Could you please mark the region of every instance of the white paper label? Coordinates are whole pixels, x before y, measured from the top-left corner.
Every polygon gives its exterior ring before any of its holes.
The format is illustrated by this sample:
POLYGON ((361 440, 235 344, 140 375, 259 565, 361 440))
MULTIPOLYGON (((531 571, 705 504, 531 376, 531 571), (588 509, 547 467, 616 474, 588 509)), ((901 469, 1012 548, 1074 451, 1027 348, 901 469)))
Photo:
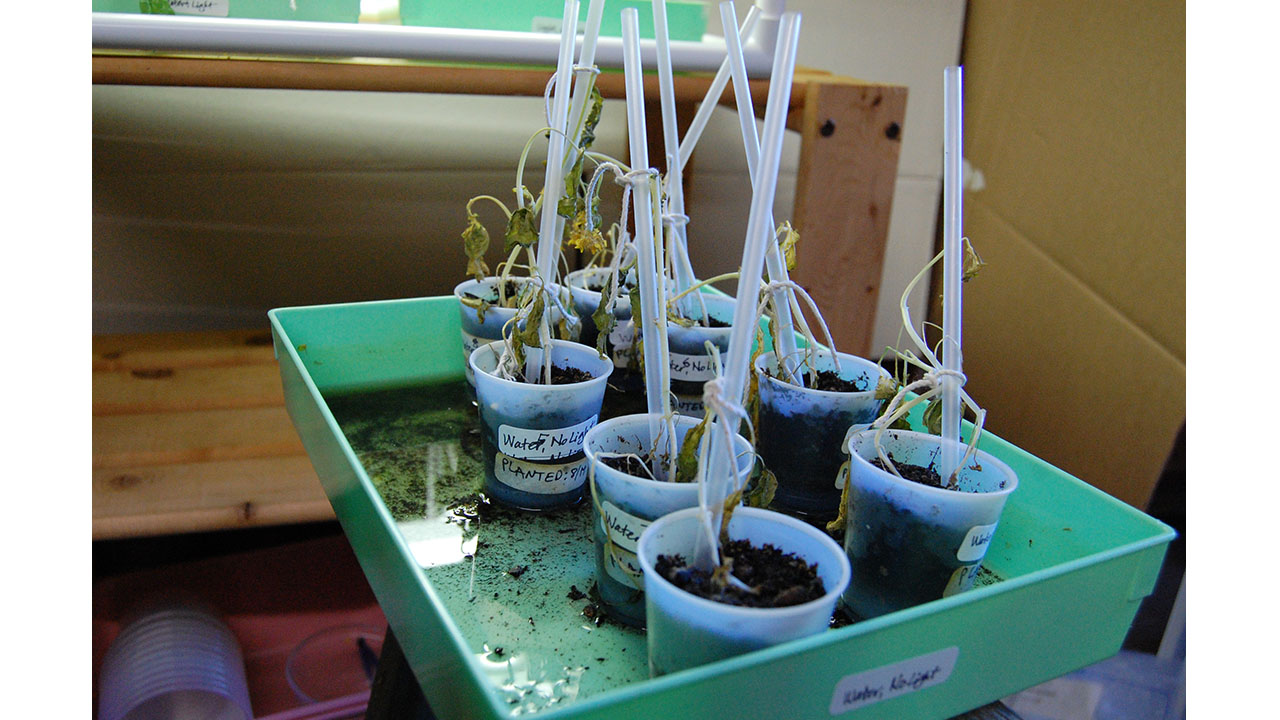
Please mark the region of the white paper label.
POLYGON ((942 593, 943 597, 947 597, 970 589, 980 571, 981 566, 979 563, 958 568, 953 573, 942 593))
POLYGON ((483 338, 470 334, 464 330, 461 331, 464 360, 468 359, 473 351, 480 346, 485 345, 494 341, 491 339, 483 338))
POLYGON ((540 461, 565 459, 583 452, 583 440, 588 431, 597 424, 598 416, 593 415, 586 420, 570 427, 555 429, 526 429, 504 424, 500 425, 498 431, 498 447, 499 451, 515 458, 540 461))
POLYGON ((985 555, 986 550, 995 532, 997 524, 975 526, 970 529, 957 552, 957 559, 961 562, 969 562, 980 561, 985 555))
POLYGON ((629 366, 635 338, 635 326, 629 321, 615 326, 608 335, 611 351, 611 357, 616 368, 624 368, 629 366))
POLYGON ((621 584, 634 589, 644 590, 643 573, 636 554, 614 546, 612 553, 606 546, 604 560, 605 570, 610 577, 621 584))
POLYGON ((688 355, 671 352, 670 357, 671 380, 695 382, 704 382, 711 379, 715 376, 713 359, 706 355, 688 355))
POLYGON ((673 407, 677 413, 700 419, 704 416, 705 408, 701 396, 695 396, 673 395, 673 407))
POLYGON ((196 15, 210 17, 228 17, 230 0, 170 0, 169 4, 174 13, 178 15, 196 15))
POLYGON ((637 546, 640 535, 650 525, 651 521, 635 516, 625 511, 608 501, 603 501, 601 505, 603 516, 601 520, 602 526, 615 546, 633 553, 637 550, 637 546))
POLYGON ((539 494, 559 494, 574 490, 582 486, 587 478, 589 466, 586 457, 569 464, 535 464, 496 452, 494 463, 494 471, 496 479, 504 484, 521 491, 539 494))
POLYGON ((882 701, 895 698, 945 682, 954 668, 960 648, 954 646, 945 649, 892 664, 844 677, 836 685, 830 704, 830 714, 834 716, 882 701))

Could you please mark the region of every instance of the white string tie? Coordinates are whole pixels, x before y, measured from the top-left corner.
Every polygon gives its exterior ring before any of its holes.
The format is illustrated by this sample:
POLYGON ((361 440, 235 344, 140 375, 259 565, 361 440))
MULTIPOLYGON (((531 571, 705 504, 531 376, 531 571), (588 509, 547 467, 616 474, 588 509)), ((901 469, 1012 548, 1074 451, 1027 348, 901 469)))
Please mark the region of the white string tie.
POLYGON ((675 213, 667 212, 662 215, 662 222, 664 226, 683 226, 687 225, 690 219, 688 215, 681 213, 675 213))
POLYGON ((963 387, 967 380, 966 375, 961 371, 942 368, 935 368, 924 374, 922 380, 928 380, 931 387, 940 387, 942 379, 947 377, 954 378, 958 383, 958 387, 963 387))
POLYGON ((747 420, 747 413, 741 405, 728 398, 724 387, 723 376, 717 376, 705 382, 703 388, 703 398, 704 407, 715 412, 726 427, 732 425, 725 420, 730 417, 735 417, 741 420, 747 420))

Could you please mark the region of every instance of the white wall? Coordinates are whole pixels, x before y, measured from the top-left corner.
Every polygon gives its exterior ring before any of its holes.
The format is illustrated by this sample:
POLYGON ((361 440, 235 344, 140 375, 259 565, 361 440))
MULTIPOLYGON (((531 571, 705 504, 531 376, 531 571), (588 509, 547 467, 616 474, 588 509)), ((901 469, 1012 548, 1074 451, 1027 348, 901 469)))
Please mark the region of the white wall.
MULTIPOLYGON (((516 160, 530 132, 541 125, 541 99, 375 93, 99 86, 93 90, 93 264, 95 333, 243 326, 263 323, 266 310, 275 306, 443 294, 461 279, 464 262, 457 237, 463 226, 465 200, 482 192, 510 198, 516 160)), ((793 0, 788 6, 804 13, 800 64, 873 81, 906 85, 911 88, 874 346, 894 343, 897 336, 896 302, 902 287, 931 254, 940 188, 941 70, 958 59, 964 7, 959 1, 881 2, 826 2, 793 0)), ((689 207, 691 247, 696 271, 703 276, 736 268, 750 195, 736 123, 728 110, 719 109, 696 154, 689 207)), ((597 148, 625 157, 625 113, 620 101, 607 103, 597 148)), ((776 210, 779 220, 788 216, 794 193, 798 138, 789 133, 776 210)), ((538 188, 540 159, 534 154, 527 183, 538 188)), ((714 4, 708 9, 714 32, 720 31, 714 4)), ((501 224, 490 210, 491 233, 499 234, 501 224)), ((835 319, 840 309, 824 309, 835 319)))

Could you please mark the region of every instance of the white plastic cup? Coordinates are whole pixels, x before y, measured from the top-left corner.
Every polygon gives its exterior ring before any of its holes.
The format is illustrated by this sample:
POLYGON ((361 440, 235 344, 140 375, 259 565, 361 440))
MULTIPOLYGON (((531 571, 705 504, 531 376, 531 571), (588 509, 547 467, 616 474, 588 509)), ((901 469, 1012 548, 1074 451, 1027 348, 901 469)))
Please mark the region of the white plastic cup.
POLYGON ((866 389, 855 392, 823 391, 782 380, 775 352, 769 352, 757 357, 754 367, 758 382, 760 400, 757 449, 767 468, 775 474, 778 485, 771 508, 818 522, 830 521, 838 514, 841 492, 838 482, 841 467, 846 459, 845 438, 851 426, 869 424, 877 416, 884 401, 876 399, 875 392, 879 379, 892 377, 876 363, 850 354, 817 350, 812 359, 817 370, 836 372, 841 379, 854 382, 866 389))
MULTIPOLYGON (((470 354, 477 348, 490 342, 503 339, 504 328, 517 312, 516 308, 491 307, 487 309, 482 321, 478 310, 460 302, 466 293, 481 298, 497 297, 497 288, 502 279, 492 275, 481 280, 470 279, 454 287, 454 294, 459 300, 459 314, 461 330, 461 343, 465 373, 469 383, 474 386, 474 375, 469 363, 470 354)), ((527 277, 510 277, 510 281, 521 291, 531 280, 527 277)), ((555 307, 547 307, 548 317, 553 323, 562 319, 561 313, 555 307)))
POLYGON ((728 351, 736 303, 733 298, 702 293, 701 298, 706 308, 708 316, 724 323, 725 327, 710 327, 698 326, 686 328, 669 321, 667 329, 670 364, 671 393, 675 396, 674 409, 680 414, 701 418, 705 413, 702 398, 704 383, 716 376, 713 359, 706 350, 705 343, 709 341, 718 348, 723 358, 728 351))
POLYGON ((242 654, 237 640, 224 623, 206 609, 194 605, 166 603, 140 615, 124 627, 104 656, 99 677, 99 720, 161 720, 199 717, 214 720, 251 720, 252 715, 242 654))
MULTIPOLYGON (((602 291, 591 289, 590 285, 604 282, 611 272, 607 267, 588 267, 569 273, 565 278, 565 284, 572 298, 574 311, 583 321, 583 328, 578 342, 594 347, 599 333, 590 318, 597 310, 602 298, 602 291)), ((627 325, 632 316, 629 295, 622 291, 609 308, 617 320, 615 332, 627 325)), ((619 350, 630 349, 630 342, 619 348, 619 350)), ((634 280, 634 274, 629 274, 630 279, 634 280)), ((635 334, 632 328, 632 340, 635 334)))
MULTIPOLYGON (((642 570, 636 556, 638 538, 653 521, 666 514, 698 505, 698 486, 696 482, 671 482, 630 475, 605 465, 600 459, 601 453, 632 453, 644 457, 649 451, 649 414, 620 416, 600 423, 586 435, 585 452, 591 466, 596 502, 593 525, 597 586, 601 598, 612 616, 631 626, 643 627, 645 623, 644 586, 642 570)), ((747 439, 737 434, 735 441, 739 482, 743 481, 754 467, 754 454, 747 439)), ((674 452, 678 453, 687 433, 700 422, 697 418, 676 415, 674 452)))
POLYGON ((850 581, 850 568, 844 552, 826 533, 798 519, 772 511, 740 506, 734 512, 728 527, 730 537, 749 539, 754 545, 771 544, 787 553, 793 553, 816 567, 826 591, 822 597, 799 605, 776 608, 751 608, 726 605, 685 592, 659 575, 654 569, 658 556, 677 554, 692 557, 696 534, 701 530, 698 507, 673 512, 652 523, 639 540, 638 555, 645 577, 648 649, 651 676, 666 674, 819 633, 827 629, 838 598, 850 581))
MULTIPOLYGON (((957 476, 959 491, 928 486, 901 478, 870 464, 877 456, 874 444, 874 430, 852 433, 847 444, 850 452, 848 520, 844 544, 854 575, 843 601, 860 618, 870 618, 968 590, 972 586, 998 524, 1006 499, 1017 488, 1017 476, 1007 465, 981 449, 961 468, 957 476)), ((938 466, 942 437, 913 431, 887 430, 882 434, 882 447, 896 462, 927 467, 938 466)))
MULTIPOLYGON (((644 399, 644 378, 640 371, 639 347, 636 343, 636 325, 633 321, 629 295, 624 292, 612 302, 611 311, 615 319, 615 326, 609 334, 605 346, 605 352, 614 363, 615 371, 609 381, 604 403, 606 416, 614 416, 631 412, 642 412, 647 408, 644 399)), ((572 298, 573 310, 583 323, 578 342, 591 347, 597 347, 599 333, 592 318, 599 306, 602 296, 601 291, 589 289, 589 285, 603 282, 610 272, 607 267, 591 267, 575 271, 566 276, 565 284, 572 298)), ((634 284, 634 273, 628 273, 628 279, 634 284)))
MULTIPOLYGON (((607 380, 614 366, 593 349, 575 342, 552 340, 550 346, 552 366, 570 366, 589 373, 591 380, 563 385, 515 382, 494 375, 505 341, 497 341, 478 347, 468 360, 474 374, 480 420, 486 495, 503 504, 525 510, 550 510, 578 503, 588 476, 588 462, 582 449, 586 433, 598 423, 607 380)), ((544 350, 526 347, 527 358, 540 367, 544 350)))

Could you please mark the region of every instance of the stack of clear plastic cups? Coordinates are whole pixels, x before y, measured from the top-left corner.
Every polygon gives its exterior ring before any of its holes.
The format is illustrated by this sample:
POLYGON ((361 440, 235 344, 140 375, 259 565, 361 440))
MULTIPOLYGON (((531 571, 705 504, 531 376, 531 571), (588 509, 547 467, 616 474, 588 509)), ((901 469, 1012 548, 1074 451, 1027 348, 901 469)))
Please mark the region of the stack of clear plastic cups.
POLYGON ((152 720, 196 717, 209 720, 252 720, 252 715, 243 659, 238 642, 227 626, 208 609, 185 603, 170 602, 153 607, 127 624, 109 648, 103 660, 99 681, 99 720, 152 720))

